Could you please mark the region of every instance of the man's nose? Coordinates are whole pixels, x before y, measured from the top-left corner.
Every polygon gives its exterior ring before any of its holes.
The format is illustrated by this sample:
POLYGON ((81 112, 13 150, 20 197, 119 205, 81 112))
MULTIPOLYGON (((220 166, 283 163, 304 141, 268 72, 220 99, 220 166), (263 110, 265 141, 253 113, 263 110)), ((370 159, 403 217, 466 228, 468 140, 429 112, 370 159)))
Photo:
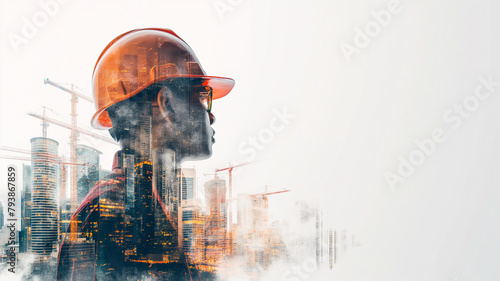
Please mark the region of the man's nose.
POLYGON ((210 124, 211 126, 215 121, 216 119, 212 112, 209 112, 209 116, 210 124))

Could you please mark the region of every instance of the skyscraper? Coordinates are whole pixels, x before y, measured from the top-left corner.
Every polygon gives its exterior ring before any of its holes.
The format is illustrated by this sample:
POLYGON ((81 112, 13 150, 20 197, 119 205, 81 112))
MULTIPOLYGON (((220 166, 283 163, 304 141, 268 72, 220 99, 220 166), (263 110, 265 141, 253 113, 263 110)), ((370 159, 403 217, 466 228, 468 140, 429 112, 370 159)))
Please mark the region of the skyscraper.
POLYGON ((206 241, 206 249, 205 258, 208 264, 212 264, 215 266, 228 254, 227 250, 228 248, 226 236, 227 234, 227 214, 226 191, 226 181, 217 177, 205 183, 205 193, 208 212, 206 220, 206 229, 205 233, 206 241))
POLYGON ((193 201, 192 200, 192 204, 186 205, 182 207, 182 246, 183 252, 190 258, 192 262, 197 263, 203 262, 203 251, 205 246, 204 231, 204 218, 201 212, 201 206, 193 201))
POLYGON ((267 198, 264 196, 251 196, 247 194, 238 194, 238 210, 237 208, 238 229, 243 236, 251 232, 257 235, 267 232, 268 228, 268 213, 267 198))
POLYGON ((272 228, 268 223, 268 194, 256 194, 252 195, 246 194, 238 194, 238 209, 237 216, 238 220, 237 231, 236 255, 243 256, 246 264, 251 270, 247 272, 254 277, 259 275, 259 268, 266 270, 271 263, 285 256, 286 252, 286 248, 281 235, 281 224, 275 221, 272 228))
POLYGON ((182 169, 181 169, 179 177, 181 186, 181 193, 183 202, 196 198, 196 170, 191 168, 184 168, 182 169))
POLYGON ((180 170, 178 177, 181 188, 181 224, 179 224, 179 230, 182 235, 181 240, 183 252, 195 263, 201 263, 203 260, 203 252, 205 239, 204 238, 204 218, 201 212, 201 204, 196 195, 196 170, 191 168, 184 168, 180 170))
POLYGON ((32 179, 31 166, 29 165, 23 164, 23 189, 21 194, 21 198, 22 210, 21 208, 22 215, 22 219, 20 235, 20 241, 19 248, 20 252, 28 252, 29 248, 31 236, 31 203, 32 183, 32 179))
POLYGON ((71 217, 72 214, 70 208, 71 210, 71 203, 69 199, 65 198, 61 198, 60 202, 60 206, 59 227, 59 239, 62 240, 64 236, 70 228, 69 229, 71 217))
POLYGON ((208 213, 213 216, 219 216, 224 220, 220 221, 226 226, 227 215, 226 192, 226 181, 223 179, 221 179, 216 176, 213 180, 207 181, 204 186, 205 186, 205 197, 208 210, 208 213))
POLYGON ((252 225, 253 221, 252 214, 252 199, 249 194, 240 193, 237 197, 237 219, 238 231, 243 237, 247 233, 251 232, 253 228, 252 225))
POLYGON ((77 166, 77 201, 78 205, 82 203, 83 200, 86 196, 90 190, 100 179, 99 162, 101 152, 91 147, 84 145, 77 145, 77 162, 81 164, 87 164, 77 166))
POLYGON ((58 196, 57 192, 59 181, 58 141, 47 138, 36 137, 31 139, 31 153, 32 159, 31 163, 33 184, 31 198, 32 198, 31 213, 31 249, 35 255, 49 256, 54 248, 57 241, 58 227, 58 196))

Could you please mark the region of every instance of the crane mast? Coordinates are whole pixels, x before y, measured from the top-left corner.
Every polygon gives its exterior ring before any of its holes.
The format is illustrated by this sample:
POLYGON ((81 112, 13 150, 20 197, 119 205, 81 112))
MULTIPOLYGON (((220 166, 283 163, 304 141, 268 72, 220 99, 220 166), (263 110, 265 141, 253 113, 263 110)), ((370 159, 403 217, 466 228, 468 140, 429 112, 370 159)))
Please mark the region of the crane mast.
MULTIPOLYGON (((76 163, 77 159, 77 153, 76 149, 78 139, 77 130, 77 112, 76 105, 78 101, 77 95, 74 91, 74 87, 72 83, 71 88, 71 121, 70 144, 70 162, 76 163)), ((76 211, 77 207, 77 170, 75 166, 70 166, 70 182, 71 198, 70 196, 71 206, 70 210, 72 214, 76 211)))
MULTIPOLYGON (((232 257, 233 249, 233 245, 232 224, 232 211, 233 213, 232 206, 232 200, 229 200, 229 207, 228 205, 229 212, 229 216, 228 221, 229 221, 228 225, 229 241, 229 253, 232 257)), ((219 172, 223 171, 228 170, 229 176, 229 195, 228 193, 229 198, 232 198, 232 173, 233 169, 239 167, 244 166, 249 164, 251 163, 241 163, 243 164, 233 165, 235 166, 229 165, 228 167, 215 170, 215 175, 219 172)))
MULTIPOLYGON (((44 80, 44 84, 48 84, 68 93, 71 95, 71 125, 69 126, 70 132, 70 163, 77 163, 77 152, 78 132, 83 130, 79 130, 77 126, 77 108, 78 98, 81 98, 89 102, 92 102, 92 99, 85 95, 75 91, 75 87, 72 83, 70 89, 69 89, 57 83, 46 78, 44 80)), ((77 170, 75 166, 70 166, 70 184, 71 196, 70 194, 71 202, 71 212, 76 211, 77 207, 77 170)), ((47 124, 44 122, 51 121, 45 115, 45 110, 42 118, 33 114, 28 114, 43 120, 43 124, 47 124)), ((63 122, 53 122, 57 120, 52 120, 52 123, 68 128, 63 122), (64 125, 60 124, 63 123, 64 125)), ((46 126, 44 126, 44 138, 46 134, 46 126)))

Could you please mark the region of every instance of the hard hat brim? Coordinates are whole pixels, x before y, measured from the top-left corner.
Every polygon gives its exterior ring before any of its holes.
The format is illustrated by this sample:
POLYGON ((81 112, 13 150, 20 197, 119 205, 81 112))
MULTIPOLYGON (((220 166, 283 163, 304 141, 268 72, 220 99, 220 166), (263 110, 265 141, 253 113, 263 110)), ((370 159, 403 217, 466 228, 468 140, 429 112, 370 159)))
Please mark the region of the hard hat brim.
POLYGON ((169 75, 171 76, 159 77, 154 81, 148 82, 129 94, 125 95, 119 99, 113 102, 99 108, 92 118, 91 123, 92 127, 99 129, 108 129, 112 128, 112 123, 106 109, 113 105, 122 101, 130 98, 136 95, 153 84, 160 83, 169 79, 182 78, 203 79, 203 85, 211 87, 213 92, 212 93, 213 99, 218 99, 228 95, 234 86, 235 82, 232 78, 214 76, 198 75, 169 75))

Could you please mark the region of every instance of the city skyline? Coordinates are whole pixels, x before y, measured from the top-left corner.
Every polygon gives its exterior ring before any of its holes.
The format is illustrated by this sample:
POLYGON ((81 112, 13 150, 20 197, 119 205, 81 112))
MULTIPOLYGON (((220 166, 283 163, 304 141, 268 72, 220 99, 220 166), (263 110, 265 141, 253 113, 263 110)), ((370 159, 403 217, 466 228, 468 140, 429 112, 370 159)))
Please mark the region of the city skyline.
MULTIPOLYGON (((71 228, 69 197, 56 199, 56 194, 61 194, 60 182, 65 180, 64 172, 68 173, 57 153, 58 141, 46 138, 37 137, 31 139, 32 145, 32 157, 30 165, 23 164, 22 194, 21 199, 23 206, 20 210, 23 214, 22 218, 23 222, 19 230, 20 249, 22 253, 31 252, 37 257, 36 261, 48 264, 35 267, 48 272, 54 265, 54 259, 57 255, 57 248, 67 229, 71 228), (45 198, 43 212, 49 211, 47 203, 57 209, 57 216, 52 219, 39 222, 37 215, 40 198, 45 198), (40 235, 40 223, 44 223, 43 229, 51 229, 55 234, 51 236, 40 235), (45 248, 41 249, 37 241, 41 239, 49 239, 44 242, 45 248), (33 177, 28 177, 32 172, 32 167, 35 167, 33 177), (45 173, 51 177, 46 179, 45 173), (36 180, 43 177, 43 181, 36 180), (30 202, 32 197, 35 203, 30 202), (26 193, 31 189, 32 193, 26 193)), ((194 263, 207 272, 218 272, 217 268, 224 265, 224 260, 231 255, 229 251, 233 246, 228 237, 228 202, 226 181, 215 174, 213 179, 204 182, 205 191, 199 194, 197 171, 192 168, 180 168, 177 173, 178 193, 181 202, 179 206, 179 240, 182 249, 194 263)), ((94 171, 98 171, 103 168, 98 167, 100 152, 90 147, 78 145, 79 164, 85 164, 87 169, 79 169, 79 179, 86 178, 91 171, 90 167, 95 166, 94 171)), ((265 236, 271 226, 267 220, 267 198, 265 205, 259 204, 259 212, 264 217, 254 218, 253 222, 260 220, 259 226, 241 227, 248 230, 255 229, 256 237, 265 236)), ((246 234, 237 232, 242 224, 240 213, 243 209, 237 203, 237 221, 234 225, 234 251, 239 255, 248 255, 238 243, 246 234)), ((255 256, 249 259, 254 261, 246 265, 251 267, 260 266, 268 267, 272 260, 279 258, 284 258, 284 248, 276 248, 283 250, 274 251, 273 258, 258 258, 256 263, 255 256)), ((92 256, 91 244, 79 242, 73 246, 78 247, 81 252, 88 253, 80 257, 76 257, 83 267, 89 261, 86 257, 92 256)), ((147 160, 135 166, 135 174, 143 174, 145 179, 150 177, 143 173, 151 168, 146 168, 148 164, 147 160)), ((82 191, 88 192, 87 185, 81 185, 79 180, 76 196, 81 196, 82 191)), ((261 201, 267 193, 246 196, 253 196, 261 201)), ((255 268, 248 271, 250 277, 255 278, 255 268)), ((154 210, 144 210, 139 213, 154 213, 154 210)), ((122 157, 126 163, 127 158, 125 153, 122 157)), ((241 200, 239 194, 233 199, 241 200)), ((140 198, 140 194, 135 194, 134 198, 140 198)), ((141 248, 150 247, 143 244, 141 248)), ((277 245, 283 244, 282 240, 277 245)))
MULTIPOLYGON (((30 138, 43 136, 40 120, 27 116, 27 112, 43 115, 43 105, 48 117, 71 124, 71 95, 43 82, 47 79, 86 94, 92 101, 92 75, 97 58, 110 39, 129 30, 148 27, 171 28, 192 47, 207 73, 234 78, 236 83, 231 95, 213 102, 215 141, 212 159, 183 163, 183 167, 197 169, 198 196, 205 199, 204 182, 213 179, 214 170, 249 162, 254 163, 233 170, 233 198, 240 193, 256 194, 271 190, 289 189, 294 192, 269 197, 269 223, 286 220, 289 233, 283 241, 305 257, 269 269, 268 280, 379 280, 392 281, 497 280, 499 275, 495 261, 500 259, 500 244, 496 242, 500 227, 498 163, 500 135, 497 129, 500 122, 497 112, 500 75, 499 1, 420 1, 398 0, 229 1, 225 0, 161 1, 65 1, 61 0, 19 1, 1 1, 0 77, 0 145, 30 151, 30 138), (301 227, 315 229, 315 221, 302 225, 301 217, 313 219, 313 212, 297 201, 323 208, 324 230, 332 229, 331 237, 352 245, 352 235, 362 245, 340 255, 336 270, 316 270, 308 259, 316 260, 316 254, 301 246, 297 237, 301 227), (397 175, 396 185, 388 184, 386 175, 397 175)), ((100 166, 111 171, 116 145, 80 134, 78 142, 102 151, 100 166)), ((46 136, 59 142, 59 155, 70 161, 68 129, 49 124, 46 136)), ((77 102, 78 126, 90 130, 89 122, 96 109, 81 97, 77 102)), ((6 167, 15 164, 20 185, 24 161, 3 158, 0 162, 0 182, 7 183, 6 167)), ((228 281, 243 280, 246 273, 233 272, 228 281)), ((0 189, 0 197, 6 209, 7 189, 0 189)), ((232 218, 237 222, 236 202, 232 218)), ((219 176, 229 182, 227 173, 219 176)), ((109 132, 95 131, 107 137, 109 132)), ((66 192, 70 190, 68 176, 66 192)))

